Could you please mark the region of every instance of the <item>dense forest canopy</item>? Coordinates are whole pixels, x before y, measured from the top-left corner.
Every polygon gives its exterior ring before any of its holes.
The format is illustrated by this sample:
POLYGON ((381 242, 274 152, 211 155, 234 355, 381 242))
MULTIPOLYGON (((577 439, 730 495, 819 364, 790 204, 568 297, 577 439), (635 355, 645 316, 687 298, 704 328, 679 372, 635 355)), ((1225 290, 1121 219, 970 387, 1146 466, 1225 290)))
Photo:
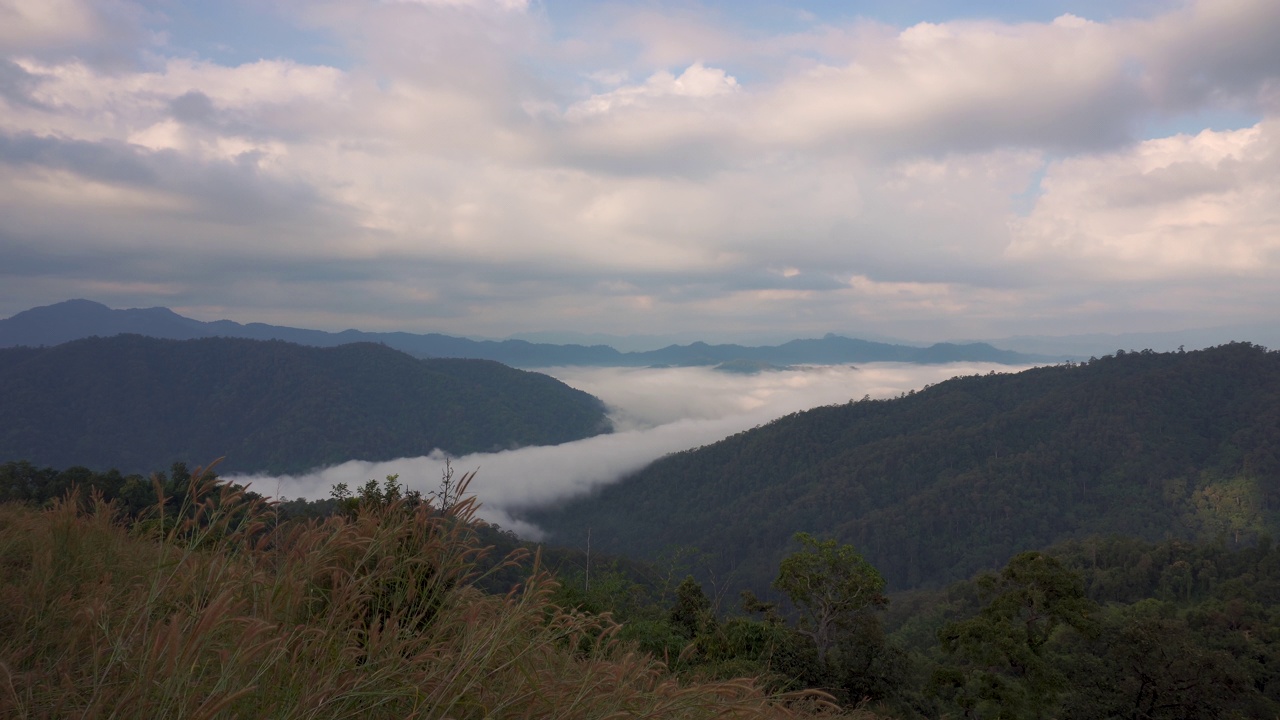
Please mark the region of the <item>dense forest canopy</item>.
POLYGON ((603 403, 546 375, 513 369, 492 361, 449 359, 422 360, 371 342, 318 349, 283 342, 217 338, 177 341, 126 335, 76 341, 53 347, 0 349, 0 407, 5 408, 5 421, 0 426, 0 459, 27 460, 40 465, 116 468, 124 472, 148 472, 176 461, 204 463, 224 455, 223 472, 297 472, 354 459, 376 461, 427 454, 436 448, 455 454, 567 442, 610 430, 603 403))
POLYGON ((1122 533, 1153 540, 1180 536, 1246 545, 1264 532, 1276 532, 1280 500, 1280 354, 1243 342, 1195 352, 1124 352, 1083 363, 1042 367, 1019 373, 960 377, 896 399, 859 401, 797 413, 706 447, 671 455, 595 495, 557 507, 527 513, 557 542, 582 546, 589 530, 596 549, 653 558, 671 546, 691 546, 714 556, 712 570, 723 580, 764 592, 793 532, 803 531, 853 544, 884 574, 891 590, 941 584, 1001 565, 1018 552, 1092 534, 1122 533))

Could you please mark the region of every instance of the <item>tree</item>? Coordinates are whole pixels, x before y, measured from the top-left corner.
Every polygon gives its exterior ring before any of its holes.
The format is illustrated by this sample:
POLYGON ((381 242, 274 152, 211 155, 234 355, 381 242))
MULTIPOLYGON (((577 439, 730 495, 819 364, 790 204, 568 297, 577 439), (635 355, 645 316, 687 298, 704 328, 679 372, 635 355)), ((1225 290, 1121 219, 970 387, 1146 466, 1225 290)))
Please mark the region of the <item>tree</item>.
POLYGON ((1090 616, 1097 607, 1085 597, 1082 578, 1055 558, 1038 552, 1025 552, 1013 558, 998 576, 988 574, 978 579, 978 589, 988 601, 976 617, 947 624, 937 635, 952 664, 938 668, 933 677, 934 692, 960 706, 966 716, 1043 717, 1056 703, 1066 685, 1066 678, 1058 668, 1057 658, 1049 657, 1045 647, 1063 625, 1090 634, 1094 624, 1090 616))
POLYGON ((349 515, 353 515, 361 508, 386 507, 403 500, 408 508, 417 507, 422 501, 422 495, 420 491, 408 489, 398 481, 399 474, 389 474, 381 484, 376 479, 369 479, 354 492, 346 483, 338 483, 331 488, 330 495, 339 509, 349 515))
POLYGON ((447 512, 461 500, 461 494, 466 484, 475 473, 465 474, 460 481, 455 481, 450 459, 446 458, 445 466, 442 472, 442 477, 438 489, 429 493, 430 497, 434 498, 440 510, 447 512))
POLYGON ((711 603, 700 584, 689 574, 676 589, 676 601, 668 615, 668 622, 689 637, 694 639, 709 624, 714 623, 714 615, 711 610, 711 603))
POLYGON ((878 571, 850 545, 838 545, 835 540, 819 540, 804 532, 795 534, 794 538, 803 548, 783 560, 772 586, 787 595, 801 614, 798 632, 812 639, 817 649, 819 662, 825 662, 828 651, 836 644, 842 632, 851 630, 863 614, 888 603, 883 593, 885 581, 878 571))
MULTIPOLYGON (((1075 649, 1070 687, 1061 716, 1068 719, 1106 717, 1134 717, 1152 720, 1195 720, 1230 717, 1275 717, 1275 706, 1259 693, 1266 681, 1255 683, 1237 659, 1227 650, 1213 647, 1213 639, 1193 628, 1173 605, 1148 598, 1129 606, 1110 607, 1101 619, 1101 632, 1075 649)), ((1235 643, 1250 642, 1249 631, 1232 638, 1235 643)), ((1266 653, 1261 647, 1254 647, 1245 657, 1266 653)))

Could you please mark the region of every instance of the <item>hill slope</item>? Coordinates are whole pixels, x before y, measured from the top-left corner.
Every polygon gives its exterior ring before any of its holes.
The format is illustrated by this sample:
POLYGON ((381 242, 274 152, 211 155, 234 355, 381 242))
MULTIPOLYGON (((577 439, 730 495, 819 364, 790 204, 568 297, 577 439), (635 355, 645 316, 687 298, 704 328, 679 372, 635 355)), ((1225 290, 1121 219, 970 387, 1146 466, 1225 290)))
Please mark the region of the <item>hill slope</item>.
POLYGON ((115 467, 125 472, 150 472, 178 460, 202 464, 225 454, 224 472, 296 472, 349 459, 382 460, 427 454, 436 447, 457 454, 526 445, 561 443, 609 430, 602 402, 553 378, 481 360, 420 360, 390 348, 365 343, 320 350, 286 343, 220 338, 179 341, 124 335, 106 339, 94 338, 41 349, 15 348, 0 350, 0 404, 6 417, 0 427, 0 458, 58 466, 115 467))
POLYGON ((419 357, 477 358, 493 360, 516 367, 533 368, 571 365, 641 367, 655 365, 704 366, 736 361, 750 361, 773 364, 830 364, 879 361, 938 363, 964 361, 1027 364, 1053 358, 1020 354, 979 343, 960 345, 941 343, 925 348, 852 339, 829 335, 821 339, 797 340, 777 346, 753 347, 699 343, 669 346, 658 350, 622 353, 608 346, 558 345, 515 340, 480 341, 443 335, 348 330, 337 333, 253 323, 245 325, 226 320, 204 322, 184 317, 166 308, 115 310, 89 300, 71 300, 53 305, 34 308, 0 321, 0 347, 54 345, 76 339, 130 333, 169 339, 190 339, 206 337, 235 337, 264 340, 272 339, 325 348, 356 342, 378 342, 419 357))
POLYGON ((1119 533, 1153 539, 1175 536, 1245 542, 1261 531, 1280 531, 1280 354, 1247 344, 1234 344, 1195 353, 1118 353, 1086 364, 1043 367, 1016 374, 960 377, 899 399, 851 403, 798 413, 705 447, 672 455, 596 495, 559 508, 528 513, 557 543, 580 544, 590 527, 593 549, 652 558, 671 545, 692 545, 714 554, 713 568, 728 586, 767 587, 794 531, 806 531, 854 543, 896 588, 937 584, 1000 565, 1013 554, 1082 535, 1119 533))

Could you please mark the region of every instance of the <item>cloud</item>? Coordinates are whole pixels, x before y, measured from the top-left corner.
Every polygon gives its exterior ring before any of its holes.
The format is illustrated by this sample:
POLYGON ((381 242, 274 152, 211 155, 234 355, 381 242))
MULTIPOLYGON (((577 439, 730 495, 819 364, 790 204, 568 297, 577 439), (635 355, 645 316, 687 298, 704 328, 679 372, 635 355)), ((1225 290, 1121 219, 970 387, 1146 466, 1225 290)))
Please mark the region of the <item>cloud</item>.
POLYGON ((666 71, 661 71, 649 77, 642 85, 621 87, 574 104, 566 110, 565 117, 570 120, 579 120, 595 115, 604 114, 622 107, 649 106, 655 99, 668 98, 706 98, 724 95, 738 91, 740 87, 736 79, 729 75, 722 69, 704 67, 701 63, 693 63, 677 77, 666 71))
POLYGON ((349 62, 331 68, 286 57, 225 66, 165 43, 163 17, 129 1, 46 4, 11 0, 0 5, 0 109, 0 313, 116 287, 98 298, 117 305, 179 304, 203 319, 265 320, 330 328, 402 329, 492 336, 541 329, 667 334, 711 327, 726 333, 874 333, 929 339, 1015 334, 1058 323, 1065 332, 1126 330, 1130 322, 1175 324, 1194 314, 1223 323, 1257 321, 1273 307, 1274 294, 1260 279, 1275 272, 1273 139, 1280 73, 1280 10, 1266 0, 1200 0, 1141 17, 1097 21, 1066 15, 1050 22, 945 21, 897 27, 866 20, 809 20, 797 31, 779 32, 702 10, 623 5, 574 13, 521 2, 292 2, 277 7, 300 28, 330 35, 349 62), (1142 128, 1226 113, 1246 120, 1207 132, 1145 138, 1142 128), (1212 284, 1224 277, 1253 278, 1228 297, 1212 284), (153 297, 145 287, 187 288, 153 297))
POLYGON ((419 5, 431 7, 464 8, 482 10, 517 11, 528 10, 529 0, 383 0, 389 4, 398 4, 419 5))
POLYGON ((39 56, 56 56, 70 54, 95 61, 109 67, 120 67, 139 45, 151 46, 153 39, 145 29, 145 22, 152 17, 140 4, 124 0, 5 0, 0 3, 0 50, 10 55, 39 56))
POLYGON ((1150 49, 1143 54, 1144 70, 1142 77, 1143 88, 1167 108, 1181 110, 1202 106, 1207 103, 1234 103, 1254 105, 1275 86, 1277 69, 1280 65, 1280 49, 1273 40, 1275 30, 1280 24, 1280 5, 1252 0, 1223 0, 1219 2, 1192 2, 1177 10, 1137 25, 1136 40, 1150 49))
MULTIPOLYGON (((674 36, 687 38, 684 51, 662 53, 667 58, 718 56, 718 63, 780 63, 786 72, 772 72, 765 83, 746 86, 743 102, 710 106, 702 121, 720 128, 722 142, 752 142, 766 147, 904 155, 941 152, 978 152, 1015 146, 1073 152, 1114 147, 1132 140, 1137 123, 1153 112, 1184 112, 1217 102, 1253 107, 1275 82, 1280 57, 1269 37, 1280 25, 1280 14, 1273 2, 1234 0, 1218 3, 1202 1, 1154 17, 1097 22, 1066 14, 1049 23, 978 21, 923 22, 903 29, 866 22, 844 27, 823 26, 800 33, 732 42, 709 41, 724 31, 707 25, 714 19, 695 17, 681 24, 698 28, 674 36)), ((657 46, 671 44, 670 18, 655 19, 650 11, 638 10, 617 23, 620 36, 657 46)), ((680 145, 680 132, 699 132, 696 124, 673 125, 671 143, 680 145)))
POLYGON ((37 101, 33 99, 32 93, 38 84, 37 78, 15 62, 0 59, 0 98, 4 98, 7 102, 17 106, 25 106, 40 105, 37 101))
POLYGON ((1127 57, 1121 44, 1107 41, 1112 28, 1065 18, 1050 24, 1015 26, 977 22, 922 24, 864 39, 863 49, 846 65, 823 64, 783 82, 762 100, 777 112, 761 115, 760 131, 775 142, 804 146, 836 144, 866 151, 977 151, 1010 146, 1084 148, 1123 141, 1129 116, 1141 106, 1121 68, 1127 57))
MULTIPOLYGON (((477 471, 470 489, 482 502, 481 517, 533 539, 541 536, 538 528, 518 519, 522 509, 552 504, 581 495, 633 473, 666 454, 705 445, 796 411, 826 404, 842 403, 868 395, 880 399, 960 375, 1011 370, 1008 366, 969 364, 927 366, 875 362, 858 367, 820 366, 748 376, 721 373, 705 368, 646 369, 592 368, 555 368, 548 371, 569 384, 604 399, 620 432, 565 444, 462 456, 451 461, 458 472, 477 471)), ((297 477, 244 476, 231 479, 251 483, 256 491, 276 497, 322 498, 339 482, 352 486, 397 473, 408 488, 428 492, 435 488, 446 457, 437 453, 430 456, 377 463, 353 461, 297 477)))
POLYGON ((1245 129, 1230 131, 1210 131, 1147 141, 1118 152, 1059 161, 1050 167, 1041 183, 1044 193, 1029 216, 1014 223, 1015 237, 1008 250, 1016 259, 1035 260, 1064 272, 1090 272, 1116 282, 1143 278, 1274 278, 1280 271, 1280 139, 1274 120, 1245 129))

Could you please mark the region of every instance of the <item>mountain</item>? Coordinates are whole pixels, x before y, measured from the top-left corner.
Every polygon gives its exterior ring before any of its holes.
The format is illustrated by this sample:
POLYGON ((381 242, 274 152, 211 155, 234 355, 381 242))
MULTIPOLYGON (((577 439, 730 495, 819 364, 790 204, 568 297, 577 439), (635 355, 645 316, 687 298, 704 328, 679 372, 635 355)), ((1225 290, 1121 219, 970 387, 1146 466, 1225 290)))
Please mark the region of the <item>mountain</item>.
POLYGON ((936 344, 926 348, 858 340, 829 335, 819 340, 796 340, 776 346, 751 347, 729 344, 710 345, 700 342, 641 352, 622 352, 604 345, 558 345, 517 340, 480 341, 443 335, 396 332, 379 333, 348 330, 336 333, 253 323, 245 325, 226 320, 204 322, 184 317, 165 308, 115 310, 89 300, 74 300, 32 309, 0 321, 0 347, 48 346, 88 337, 132 333, 166 339, 192 339, 206 337, 234 337, 264 340, 282 340, 303 345, 330 347, 356 342, 378 342, 418 357, 489 359, 515 367, 530 368, 575 365, 594 366, 715 365, 736 361, 753 361, 777 365, 800 364, 831 364, 879 361, 934 363, 965 361, 1024 364, 1056 360, 1060 357, 1030 355, 997 349, 986 343, 936 344))
POLYGON ((1007 364, 1029 364, 1044 360, 1044 356, 1031 356, 998 349, 986 343, 955 344, 939 343, 926 347, 896 345, 849 338, 829 334, 820 339, 797 339, 777 346, 749 347, 731 344, 714 345, 698 342, 682 346, 674 345, 654 351, 626 353, 623 357, 627 364, 688 366, 713 365, 745 361, 775 365, 820 364, 839 364, 855 362, 901 362, 912 363, 987 362, 1007 364))
POLYGON ((1053 336, 1041 335, 1004 337, 985 341, 1000 347, 1020 352, 1056 356, 1069 356, 1074 359, 1111 354, 1118 348, 1147 348, 1159 351, 1172 351, 1180 348, 1201 349, 1228 343, 1237 338, 1248 337, 1255 343, 1270 347, 1280 347, 1280 324, 1272 322, 1246 325, 1219 326, 1175 331, 1108 334, 1084 334, 1053 336))
POLYGON ((527 517, 548 532, 550 542, 581 546, 589 531, 593 550, 652 559, 674 547, 690 546, 711 554, 711 569, 723 586, 766 590, 794 532, 803 531, 853 544, 898 589, 939 584, 1002 565, 1013 554, 1092 534, 1126 534, 1153 540, 1175 537, 1217 540, 1234 545, 1280 529, 1280 354, 1239 342, 1203 351, 1179 353, 1119 353, 1086 363, 1041 367, 1014 374, 992 374, 957 378, 896 399, 858 402, 803 411, 701 448, 671 455, 614 485, 560 507, 527 512, 527 517))
POLYGON ((375 461, 427 454, 437 448, 456 454, 532 445, 559 444, 610 430, 602 402, 545 375, 513 369, 492 361, 448 359, 422 360, 385 346, 363 343, 319 349, 278 341, 214 338, 180 341, 121 335, 73 341, 47 348, 0 349, 0 408, 5 409, 0 431, 0 458, 63 467, 74 465, 147 473, 180 461, 201 465, 225 454, 222 471, 293 473, 352 459, 375 461))

